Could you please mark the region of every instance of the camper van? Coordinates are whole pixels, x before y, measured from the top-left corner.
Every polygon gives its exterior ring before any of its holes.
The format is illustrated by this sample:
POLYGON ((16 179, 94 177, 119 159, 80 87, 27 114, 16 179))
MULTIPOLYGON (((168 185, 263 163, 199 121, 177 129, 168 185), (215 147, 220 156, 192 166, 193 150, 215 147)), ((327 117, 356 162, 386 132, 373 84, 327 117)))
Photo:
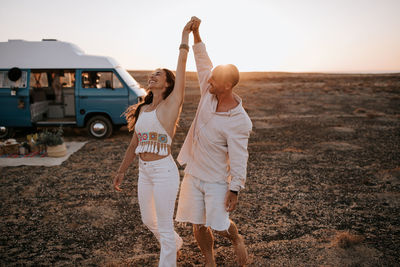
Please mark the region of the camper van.
POLYGON ((109 57, 87 55, 78 47, 71 43, 58 41, 53 39, 45 39, 35 42, 20 40, 10 40, 6 42, 0 42, 0 139, 11 135, 16 128, 21 128, 64 125, 80 127, 86 127, 90 135, 96 138, 108 138, 114 130, 127 123, 122 115, 128 106, 138 103, 145 94, 145 90, 136 82, 134 78, 113 59, 109 57))

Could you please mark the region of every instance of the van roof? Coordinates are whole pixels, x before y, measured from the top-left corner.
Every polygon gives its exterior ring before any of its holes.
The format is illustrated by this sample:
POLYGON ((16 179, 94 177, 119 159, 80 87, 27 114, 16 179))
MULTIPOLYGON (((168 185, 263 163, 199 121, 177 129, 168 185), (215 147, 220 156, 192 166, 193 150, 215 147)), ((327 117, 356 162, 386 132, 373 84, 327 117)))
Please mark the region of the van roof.
POLYGON ((0 42, 0 68, 4 69, 8 69, 13 67, 35 69, 51 69, 55 68, 59 69, 92 68, 116 68, 119 64, 114 59, 109 57, 88 55, 84 53, 84 51, 77 46, 71 43, 59 41, 52 39, 44 39, 41 41, 9 40, 6 42, 0 42))

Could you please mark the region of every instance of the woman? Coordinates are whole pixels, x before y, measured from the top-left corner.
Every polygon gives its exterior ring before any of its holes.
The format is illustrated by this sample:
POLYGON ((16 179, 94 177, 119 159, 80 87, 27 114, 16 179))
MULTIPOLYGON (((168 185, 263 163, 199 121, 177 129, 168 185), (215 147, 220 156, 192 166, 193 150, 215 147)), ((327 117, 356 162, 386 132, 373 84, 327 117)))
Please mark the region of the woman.
POLYGON ((127 169, 134 159, 135 154, 139 154, 139 166, 138 199, 143 223, 152 231, 160 243, 161 248, 159 266, 176 266, 176 255, 182 244, 182 238, 174 231, 173 218, 175 203, 179 185, 179 173, 176 165, 171 155, 171 143, 175 133, 177 123, 183 104, 185 81, 185 72, 188 50, 188 40, 193 21, 189 21, 183 29, 175 79, 173 72, 166 69, 157 69, 150 77, 148 83, 148 94, 145 98, 144 102, 127 110, 126 114, 129 130, 134 132, 132 139, 117 173, 114 178, 114 188, 121 192, 120 185, 127 169))

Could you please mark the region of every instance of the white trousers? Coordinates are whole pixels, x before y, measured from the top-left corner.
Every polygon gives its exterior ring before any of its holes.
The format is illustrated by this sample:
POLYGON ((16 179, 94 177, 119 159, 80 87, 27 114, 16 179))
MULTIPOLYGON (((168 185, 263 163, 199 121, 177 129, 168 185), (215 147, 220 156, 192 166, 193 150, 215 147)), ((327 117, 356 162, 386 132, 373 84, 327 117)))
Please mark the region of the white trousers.
POLYGON ((143 223, 151 230, 159 242, 161 247, 159 263, 159 267, 167 267, 176 266, 176 255, 183 242, 181 237, 174 231, 173 218, 175 203, 179 186, 179 174, 178 169, 171 155, 167 156, 169 157, 154 161, 147 161, 139 160, 138 199, 143 223))

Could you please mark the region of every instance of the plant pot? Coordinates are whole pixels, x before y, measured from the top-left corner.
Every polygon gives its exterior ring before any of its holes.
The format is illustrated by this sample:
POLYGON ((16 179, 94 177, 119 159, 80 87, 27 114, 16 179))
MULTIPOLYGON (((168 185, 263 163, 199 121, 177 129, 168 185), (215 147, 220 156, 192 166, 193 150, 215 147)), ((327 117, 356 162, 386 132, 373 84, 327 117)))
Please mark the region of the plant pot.
POLYGON ((62 157, 66 155, 67 153, 67 151, 65 143, 60 144, 62 145, 52 146, 47 146, 47 155, 50 157, 62 157))

